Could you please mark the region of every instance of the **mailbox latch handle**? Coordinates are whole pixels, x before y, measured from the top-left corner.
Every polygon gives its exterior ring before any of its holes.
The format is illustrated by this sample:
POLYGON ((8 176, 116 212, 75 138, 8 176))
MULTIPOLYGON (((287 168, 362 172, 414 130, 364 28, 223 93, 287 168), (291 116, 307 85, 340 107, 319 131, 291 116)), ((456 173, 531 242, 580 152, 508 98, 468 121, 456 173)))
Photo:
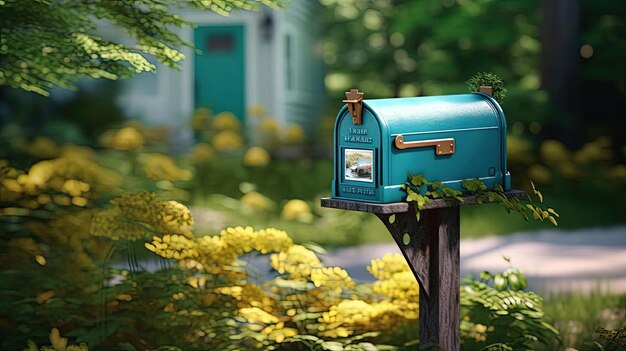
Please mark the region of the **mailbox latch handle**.
POLYGON ((417 141, 405 142, 403 135, 397 135, 395 138, 395 144, 396 148, 401 149, 415 148, 424 147, 429 147, 434 146, 436 155, 450 155, 455 153, 455 140, 452 138, 437 139, 417 141))
POLYGON ((346 94, 346 99, 342 101, 347 104, 350 113, 352 118, 353 124, 358 125, 362 125, 362 113, 363 97, 364 93, 358 91, 358 89, 352 89, 344 94, 346 94))

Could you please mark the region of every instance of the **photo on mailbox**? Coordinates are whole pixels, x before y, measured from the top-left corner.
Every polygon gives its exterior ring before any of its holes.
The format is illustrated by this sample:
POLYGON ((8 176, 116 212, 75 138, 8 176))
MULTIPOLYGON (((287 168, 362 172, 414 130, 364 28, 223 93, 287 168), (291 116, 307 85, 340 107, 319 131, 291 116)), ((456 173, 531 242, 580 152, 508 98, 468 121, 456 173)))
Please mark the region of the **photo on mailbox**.
POLYGON ((372 170, 373 160, 373 150, 349 149, 345 149, 345 179, 347 180, 367 182, 373 182, 372 170))

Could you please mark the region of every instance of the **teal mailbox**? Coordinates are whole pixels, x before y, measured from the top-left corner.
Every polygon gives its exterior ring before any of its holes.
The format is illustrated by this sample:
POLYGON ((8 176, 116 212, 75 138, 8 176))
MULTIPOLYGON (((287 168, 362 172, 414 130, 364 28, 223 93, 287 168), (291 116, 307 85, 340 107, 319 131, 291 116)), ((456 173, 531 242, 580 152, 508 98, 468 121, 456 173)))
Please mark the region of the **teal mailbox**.
POLYGON ((332 187, 332 198, 379 203, 388 203, 404 201, 407 194, 400 188, 407 180, 408 173, 422 174, 431 181, 439 181, 454 189, 461 190, 461 182, 466 179, 480 178, 489 188, 499 183, 506 191, 510 190, 510 175, 507 169, 506 144, 506 123, 504 114, 498 103, 487 93, 479 93, 442 96, 362 100, 363 93, 353 88, 346 96, 346 104, 337 115, 334 130, 334 177, 332 187))

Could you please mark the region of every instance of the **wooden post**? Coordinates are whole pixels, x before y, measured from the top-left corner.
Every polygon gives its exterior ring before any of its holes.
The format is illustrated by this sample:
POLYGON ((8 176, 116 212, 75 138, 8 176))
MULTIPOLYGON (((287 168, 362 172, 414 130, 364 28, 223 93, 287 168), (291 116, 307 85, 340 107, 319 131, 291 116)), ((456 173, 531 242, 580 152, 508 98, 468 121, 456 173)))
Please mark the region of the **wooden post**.
MULTIPOLYGON (((445 351, 460 350, 460 304, 459 300, 460 288, 460 205, 477 204, 476 196, 466 196, 463 203, 453 200, 432 200, 420 214, 420 222, 416 220, 414 205, 405 202, 388 204, 376 204, 328 198, 321 199, 321 206, 342 209, 369 212, 374 213, 385 225, 402 252, 418 282, 420 291, 419 312, 420 349, 432 349, 435 345, 445 351)), ((520 191, 506 192, 507 197, 525 198, 525 193, 520 191)))

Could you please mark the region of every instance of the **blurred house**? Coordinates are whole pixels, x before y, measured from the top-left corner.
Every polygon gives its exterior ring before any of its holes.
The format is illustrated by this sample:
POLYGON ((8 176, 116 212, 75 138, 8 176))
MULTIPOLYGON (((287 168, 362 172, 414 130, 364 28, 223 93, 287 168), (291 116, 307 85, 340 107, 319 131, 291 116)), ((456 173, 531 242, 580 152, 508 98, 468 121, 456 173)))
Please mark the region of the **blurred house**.
POLYGON ((237 116, 250 138, 254 141, 254 124, 250 122, 247 111, 252 107, 262 106, 266 114, 277 119, 279 125, 284 126, 294 123, 300 124, 307 131, 315 130, 320 114, 320 107, 324 92, 320 34, 321 29, 315 18, 320 5, 317 1, 301 0, 292 0, 287 3, 287 8, 280 10, 263 6, 259 11, 247 11, 235 12, 226 17, 205 11, 187 12, 180 14, 198 25, 196 28, 186 28, 180 32, 181 37, 203 52, 199 55, 189 48, 184 51, 186 58, 182 63, 180 72, 157 63, 157 74, 144 73, 127 80, 118 101, 130 117, 138 117, 151 124, 168 124, 178 136, 189 135, 188 119, 196 108, 207 107, 215 113, 229 110, 237 116))

